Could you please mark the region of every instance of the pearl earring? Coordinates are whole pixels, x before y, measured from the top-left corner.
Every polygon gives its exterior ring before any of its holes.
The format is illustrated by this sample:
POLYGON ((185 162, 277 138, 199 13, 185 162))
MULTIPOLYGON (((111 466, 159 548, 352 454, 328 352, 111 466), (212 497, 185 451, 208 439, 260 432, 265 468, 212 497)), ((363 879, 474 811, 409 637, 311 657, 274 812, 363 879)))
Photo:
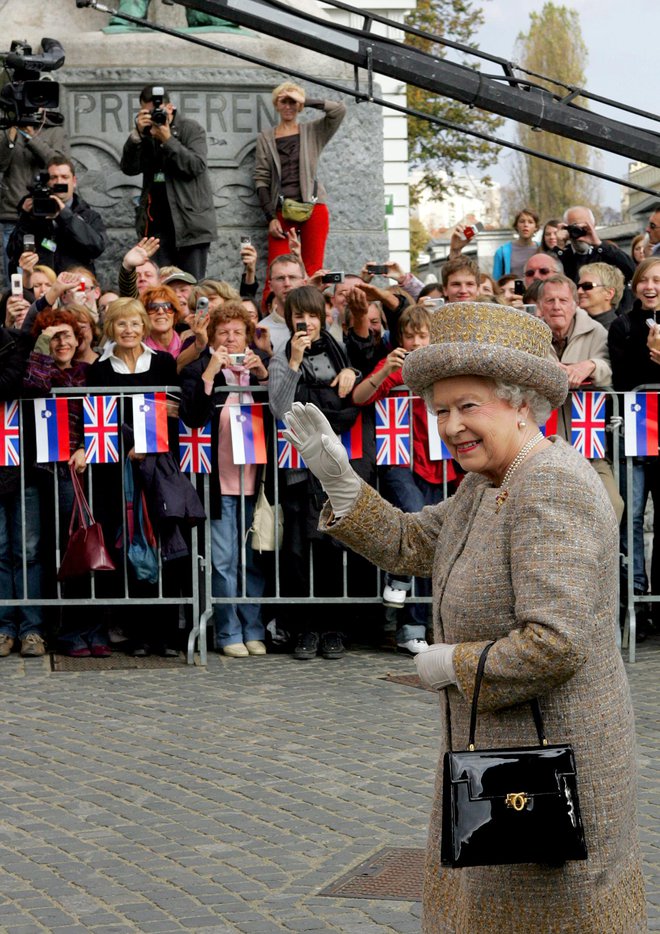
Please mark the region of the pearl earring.
POLYGON ((522 428, 526 427, 526 422, 525 420, 522 420, 518 421, 518 427, 522 429, 522 428))

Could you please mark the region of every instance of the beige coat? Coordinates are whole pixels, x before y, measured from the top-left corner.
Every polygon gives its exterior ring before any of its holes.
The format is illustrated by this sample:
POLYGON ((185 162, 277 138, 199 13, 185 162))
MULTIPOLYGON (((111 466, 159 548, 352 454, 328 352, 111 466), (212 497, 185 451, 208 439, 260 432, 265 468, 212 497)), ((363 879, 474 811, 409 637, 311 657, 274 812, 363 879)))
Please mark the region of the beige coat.
MULTIPOLYGON (((577 307, 573 331, 562 354, 561 363, 568 364, 590 360, 594 362, 595 368, 591 378, 596 389, 610 389, 612 384, 612 372, 609 358, 607 330, 582 309, 577 307)), ((566 440, 571 440, 571 394, 559 412, 557 433, 566 440)), ((550 346, 548 353, 549 358, 559 361, 555 349, 550 346)))
POLYGON ((458 685, 440 693, 441 755, 450 746, 461 749, 467 744, 470 700, 479 654, 488 641, 496 640, 488 658, 479 704, 477 745, 484 748, 537 742, 527 700, 539 696, 549 742, 572 742, 577 760, 580 800, 589 854, 588 861, 570 862, 561 868, 533 865, 448 869, 440 867, 441 769, 438 774, 430 827, 425 876, 423 930, 427 934, 631 934, 646 931, 645 901, 637 835, 633 713, 627 680, 615 639, 618 536, 616 522, 599 480, 585 459, 560 439, 527 459, 511 479, 508 498, 497 512, 495 487, 482 476, 470 473, 450 500, 416 514, 405 514, 386 503, 367 485, 350 514, 328 527, 330 515, 327 504, 320 526, 387 571, 433 577, 434 641, 458 644, 453 657, 458 685))

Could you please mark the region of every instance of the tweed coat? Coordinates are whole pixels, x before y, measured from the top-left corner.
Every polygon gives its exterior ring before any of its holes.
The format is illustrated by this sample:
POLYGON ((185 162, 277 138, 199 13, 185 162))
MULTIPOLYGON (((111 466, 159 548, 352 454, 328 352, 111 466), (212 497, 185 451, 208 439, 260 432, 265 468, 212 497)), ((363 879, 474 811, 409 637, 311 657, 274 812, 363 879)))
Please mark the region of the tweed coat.
POLYGON ((627 679, 615 640, 618 531, 612 508, 594 471, 583 457, 556 436, 552 445, 529 456, 511 478, 507 498, 498 511, 495 486, 479 474, 469 474, 451 499, 415 514, 402 514, 365 485, 351 513, 334 522, 327 503, 321 518, 321 527, 387 571, 433 577, 434 641, 458 644, 453 655, 457 685, 440 692, 441 752, 467 746, 470 702, 479 655, 488 641, 496 640, 489 654, 479 700, 477 748, 537 743, 528 700, 539 697, 549 742, 572 742, 577 760, 579 796, 590 858, 558 868, 532 864, 454 869, 440 867, 441 766, 437 774, 425 869, 423 924, 424 934, 553 934, 629 934, 646 931, 645 901, 636 823, 636 774, 633 715, 627 679))

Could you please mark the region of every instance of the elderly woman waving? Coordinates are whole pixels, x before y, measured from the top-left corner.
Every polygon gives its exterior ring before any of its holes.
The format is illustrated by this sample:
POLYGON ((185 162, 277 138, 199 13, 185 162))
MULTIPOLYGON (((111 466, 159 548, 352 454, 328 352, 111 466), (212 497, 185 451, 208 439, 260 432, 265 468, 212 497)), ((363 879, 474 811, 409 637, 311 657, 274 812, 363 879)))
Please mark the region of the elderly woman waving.
POLYGON ((577 784, 589 858, 555 865, 525 862, 517 865, 485 865, 448 869, 441 866, 442 772, 432 813, 425 874, 423 930, 427 933, 569 931, 578 934, 646 931, 645 902, 636 827, 634 733, 630 694, 616 640, 617 523, 600 481, 586 460, 559 437, 544 438, 538 428, 567 395, 567 375, 546 356, 552 334, 543 322, 513 308, 477 303, 448 304, 431 322, 431 345, 410 352, 403 366, 403 380, 433 408, 441 437, 467 474, 454 497, 411 515, 392 508, 354 474, 341 444, 316 408, 295 404, 288 415, 289 435, 330 496, 321 515, 321 528, 390 572, 427 575, 433 578, 434 645, 414 659, 423 684, 440 692, 441 749, 466 745, 478 660, 491 642, 478 700, 480 747, 532 746, 537 741, 528 701, 539 698, 550 743, 572 743, 577 765, 577 784))

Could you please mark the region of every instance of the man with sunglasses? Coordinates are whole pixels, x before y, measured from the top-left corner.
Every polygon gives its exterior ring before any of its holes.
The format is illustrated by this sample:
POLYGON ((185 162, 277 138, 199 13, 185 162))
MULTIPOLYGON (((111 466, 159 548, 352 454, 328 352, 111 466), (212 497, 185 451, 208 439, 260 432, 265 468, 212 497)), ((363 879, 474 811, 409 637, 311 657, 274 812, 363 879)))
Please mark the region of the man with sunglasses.
POLYGON ((550 254, 539 252, 530 257, 526 262, 523 275, 526 289, 536 280, 544 280, 553 275, 563 275, 563 266, 556 256, 550 254))
POLYGON ((654 209, 649 218, 648 224, 645 230, 649 237, 649 242, 651 246, 651 255, 660 255, 660 204, 654 208, 654 209))

